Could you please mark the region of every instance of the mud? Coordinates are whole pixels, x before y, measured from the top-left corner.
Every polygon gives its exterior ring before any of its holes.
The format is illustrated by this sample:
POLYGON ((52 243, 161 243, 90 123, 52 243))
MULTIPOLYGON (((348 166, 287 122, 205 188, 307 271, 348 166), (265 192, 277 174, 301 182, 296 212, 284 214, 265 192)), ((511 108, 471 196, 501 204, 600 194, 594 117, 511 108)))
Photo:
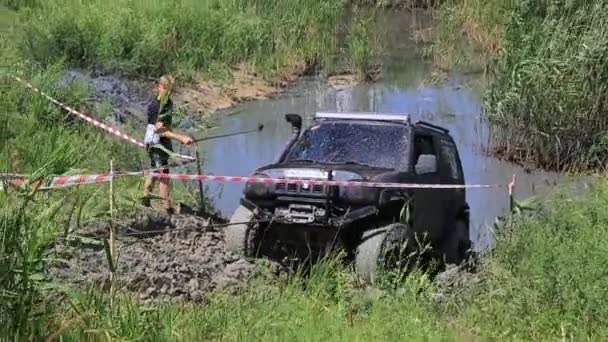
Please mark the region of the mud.
POLYGON ((283 88, 287 86, 287 81, 275 85, 258 76, 253 67, 243 64, 239 64, 232 72, 232 80, 226 84, 208 80, 200 79, 189 85, 176 89, 175 96, 175 102, 188 107, 194 112, 200 115, 213 113, 220 110, 224 110, 232 107, 238 103, 247 101, 268 99, 272 95, 278 92, 283 88))
MULTIPOLYGON (((178 116, 177 127, 182 130, 199 129, 208 127, 209 121, 209 115, 232 107, 242 102, 267 99, 285 89, 301 75, 306 72, 305 66, 296 64, 283 75, 279 75, 276 82, 267 81, 257 74, 252 66, 245 64, 239 64, 232 71, 231 81, 223 83, 201 78, 190 83, 181 84, 179 78, 174 90, 173 99, 177 109, 183 114, 178 116)), ((67 72, 59 86, 64 87, 79 82, 90 89, 92 96, 88 101, 95 113, 102 119, 113 125, 128 124, 132 126, 140 126, 146 122, 145 113, 147 104, 153 97, 155 93, 155 82, 150 80, 137 80, 118 77, 114 75, 104 75, 74 69, 67 72)))
POLYGON ((361 77, 354 74, 342 74, 340 75, 336 75, 328 77, 328 83, 331 88, 338 90, 344 90, 353 88, 361 82, 361 77))
POLYGON ((61 82, 62 87, 78 82, 88 87, 91 93, 91 97, 89 101, 98 115, 103 114, 109 114, 108 117, 101 117, 106 121, 114 123, 125 123, 129 121, 134 121, 140 123, 144 123, 145 119, 144 115, 146 106, 152 95, 152 86, 141 81, 123 79, 112 75, 99 75, 78 70, 69 70, 61 82), (111 113, 104 113, 107 107, 111 113))
MULTIPOLYGON (((201 217, 185 215, 174 215, 170 217, 154 211, 145 211, 116 224, 118 233, 116 245, 119 258, 116 267, 117 287, 133 294, 143 301, 191 301, 200 302, 210 293, 217 290, 224 290, 235 293, 240 289, 256 274, 277 274, 285 270, 275 263, 262 267, 225 251, 222 228, 215 226, 215 222, 201 217)), ((109 237, 109 223, 99 223, 84 228, 79 232, 78 237, 64 240, 55 244, 49 252, 52 260, 48 272, 51 280, 83 287, 91 285, 108 289, 110 278, 109 264, 102 241, 109 237)))

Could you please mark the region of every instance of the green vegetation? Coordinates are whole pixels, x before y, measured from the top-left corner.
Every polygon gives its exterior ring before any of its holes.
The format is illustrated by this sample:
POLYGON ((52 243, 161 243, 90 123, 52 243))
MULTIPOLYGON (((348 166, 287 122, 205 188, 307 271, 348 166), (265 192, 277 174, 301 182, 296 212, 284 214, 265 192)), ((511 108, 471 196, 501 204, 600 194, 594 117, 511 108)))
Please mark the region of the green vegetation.
POLYGON ((513 161, 530 162, 546 168, 560 170, 603 170, 608 160, 606 129, 606 88, 608 56, 608 23, 605 19, 608 12, 608 4, 604 1, 576 1, 558 2, 522 1, 451 1, 442 6, 443 39, 438 46, 439 55, 444 51, 453 50, 457 39, 447 32, 464 31, 478 50, 484 52, 486 58, 495 59, 492 68, 495 73, 495 79, 487 97, 486 106, 489 117, 497 126, 497 151, 513 161))
POLYGON ((198 0, 163 1, 127 0, 93 1, 60 0, 56 1, 40 1, 30 7, 20 7, 24 28, 18 46, 24 56, 44 66, 62 59, 70 65, 138 75, 151 75, 155 77, 167 70, 179 76, 193 76, 200 72, 209 73, 224 70, 242 62, 254 64, 262 74, 269 76, 304 65, 329 66, 338 50, 336 38, 344 4, 339 1, 286 1, 198 0))
MULTIPOLYGON (((344 4, 339 1, 179 1, 63 1, 0 1, 1 34, 0 40, 2 66, 0 103, 4 114, 0 118, 0 171, 31 174, 29 181, 61 175, 107 172, 112 159, 116 171, 140 170, 149 163, 142 149, 101 132, 68 114, 38 95, 16 84, 6 72, 18 73, 46 92, 78 109, 102 118, 108 117, 110 107, 106 105, 96 112, 89 102, 91 91, 84 83, 61 86, 67 67, 113 72, 138 77, 157 77, 159 73, 169 71, 180 77, 195 77, 200 73, 217 76, 239 63, 253 64, 262 75, 269 77, 296 72, 303 66, 331 66, 338 50, 337 34, 344 4)), ((54 191, 30 192, 31 188, 2 190, 0 196, 0 339, 23 340, 49 336, 55 333, 68 336, 98 338, 152 334, 160 328, 173 338, 175 326, 165 329, 170 316, 181 316, 181 324, 190 326, 197 311, 201 320, 208 311, 201 307, 187 310, 174 306, 148 308, 125 297, 110 307, 101 289, 66 291, 46 280, 47 248, 55 239, 69 237, 86 223, 109 215, 109 189, 108 185, 75 187, 54 191)), ((117 216, 137 209, 136 199, 141 194, 143 179, 117 180, 115 187, 114 211, 117 216)), ((184 185, 178 184, 173 196, 176 201, 191 196, 184 185)), ((141 134, 141 128, 120 127, 128 133, 141 134)), ((357 44, 365 44, 365 36, 357 34, 357 44)), ((205 332, 196 329, 190 333, 205 332)), ((367 63, 359 57, 361 65, 367 63)))
POLYGON ((376 290, 358 288, 349 271, 331 260, 316 266, 309 277, 295 275, 289 280, 259 278, 238 294, 214 293, 205 304, 144 304, 119 293, 111 304, 109 295, 97 289, 83 290, 59 288, 43 280, 44 259, 43 248, 51 237, 53 219, 47 212, 2 208, 2 238, 0 248, 6 257, 2 258, 2 336, 22 337, 60 335, 69 340, 135 339, 184 341, 205 339, 216 340, 429 340, 438 341, 471 340, 603 340, 608 337, 608 310, 604 303, 608 291, 604 285, 608 275, 604 266, 608 259, 608 214, 603 209, 608 203, 608 187, 601 184, 575 200, 571 194, 557 196, 530 215, 515 217, 511 226, 506 225, 499 229, 496 248, 482 259, 482 271, 477 275, 482 281, 457 289, 460 293, 448 292, 437 302, 437 289, 424 274, 414 274, 398 284, 390 283, 376 290))
MULTIPOLYGON (((425 274, 416 273, 399 283, 391 282, 374 291, 358 288, 349 270, 334 262, 319 264, 308 277, 296 275, 287 280, 259 278, 238 294, 212 294, 204 304, 144 304, 121 292, 113 299, 102 289, 69 289, 46 280, 47 247, 55 239, 68 236, 88 221, 109 215, 108 187, 78 187, 52 192, 0 192, 0 340, 33 340, 52 336, 70 340, 425 340, 607 340, 608 309, 605 304, 608 254, 608 186, 595 181, 594 187, 578 198, 559 194, 529 215, 515 217, 512 223, 498 229, 496 248, 482 258, 480 282, 437 297, 438 289, 425 274)), ((89 90, 82 83, 65 88, 56 87, 68 64, 143 75, 156 75, 164 61, 171 61, 166 67, 182 75, 224 68, 244 60, 272 73, 300 58, 308 62, 327 63, 321 46, 335 46, 331 35, 319 40, 319 29, 331 24, 341 10, 337 2, 285 1, 268 13, 272 1, 226 1, 189 3, 210 21, 198 20, 193 11, 177 10, 159 1, 53 1, 2 1, 3 5, 20 11, 0 10, 1 23, 11 28, 1 33, 2 61, 16 67, 38 86, 78 108, 87 109, 89 90), (157 38, 172 43, 168 56, 157 46, 157 38), (174 18, 179 27, 169 26, 167 18, 174 18), (99 9, 116 15, 99 15, 99 9), (229 21, 220 23, 215 14, 229 21)), ((574 162, 563 158, 566 144, 588 135, 595 150, 584 145, 570 153, 585 151, 602 160, 601 114, 604 109, 605 48, 605 6, 599 2, 574 2, 549 8, 527 2, 509 8, 491 0, 473 18, 496 18, 495 34, 506 53, 500 56, 499 72, 489 100, 493 120, 535 137, 525 148, 547 157, 552 153, 560 156, 558 166, 574 162), (519 20, 506 22, 501 15, 486 16, 498 8, 519 20), (558 137, 560 149, 548 148, 558 137)), ((118 170, 134 170, 148 163, 142 150, 100 133, 5 77, 1 81, 0 105, 6 114, 0 117, 0 170, 44 176, 106 171, 112 158, 118 170)), ((135 179, 117 181, 116 210, 131 211, 143 181, 135 179)), ((357 65, 366 66, 365 31, 360 25, 350 45, 357 65)), ((466 7, 483 3, 467 0, 466 7)), ((187 191, 176 191, 176 196, 188 196, 187 191)))

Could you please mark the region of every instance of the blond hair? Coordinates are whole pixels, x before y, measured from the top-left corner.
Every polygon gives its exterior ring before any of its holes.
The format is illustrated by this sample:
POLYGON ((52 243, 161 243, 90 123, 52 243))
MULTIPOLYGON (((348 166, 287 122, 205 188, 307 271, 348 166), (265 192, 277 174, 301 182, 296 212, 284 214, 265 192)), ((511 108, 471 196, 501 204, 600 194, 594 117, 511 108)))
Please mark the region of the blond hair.
POLYGON ((161 76, 159 83, 160 84, 167 86, 169 88, 170 88, 174 85, 175 81, 175 79, 173 76, 169 75, 165 75, 161 76))

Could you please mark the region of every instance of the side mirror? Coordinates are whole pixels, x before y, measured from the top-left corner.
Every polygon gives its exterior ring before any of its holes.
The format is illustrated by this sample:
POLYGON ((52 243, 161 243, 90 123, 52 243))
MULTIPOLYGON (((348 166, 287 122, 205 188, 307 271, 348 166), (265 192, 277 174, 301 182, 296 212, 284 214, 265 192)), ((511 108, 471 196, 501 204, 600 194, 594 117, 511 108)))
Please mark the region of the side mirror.
POLYGON ((415 170, 416 174, 421 175, 436 173, 437 171, 437 160, 435 155, 427 154, 423 154, 419 156, 416 166, 415 164, 415 170))
POLYGON ((302 125, 302 118, 300 115, 291 113, 285 115, 285 120, 291 124, 293 129, 300 132, 302 125))

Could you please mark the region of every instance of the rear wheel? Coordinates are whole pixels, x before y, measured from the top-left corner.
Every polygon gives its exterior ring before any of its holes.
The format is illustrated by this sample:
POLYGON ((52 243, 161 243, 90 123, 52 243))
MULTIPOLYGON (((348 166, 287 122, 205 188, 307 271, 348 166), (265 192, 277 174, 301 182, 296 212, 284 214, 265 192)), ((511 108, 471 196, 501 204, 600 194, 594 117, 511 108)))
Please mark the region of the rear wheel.
POLYGON ((415 243, 409 227, 399 223, 395 223, 384 227, 367 231, 363 235, 361 241, 356 250, 355 263, 356 272, 359 278, 363 283, 372 284, 377 283, 378 277, 381 272, 388 271, 394 271, 399 272, 404 270, 411 263, 407 259, 416 249, 415 243))
POLYGON ((465 260, 471 247, 471 243, 469 235, 469 228, 466 222, 462 218, 455 221, 450 230, 448 240, 445 245, 445 262, 448 264, 460 264, 465 260))
POLYGON ((257 223, 252 222, 254 217, 253 213, 250 210, 243 206, 239 206, 235 211, 230 219, 230 225, 224 230, 225 236, 225 247, 227 251, 243 256, 252 257, 255 255, 254 236, 257 230, 257 223))

